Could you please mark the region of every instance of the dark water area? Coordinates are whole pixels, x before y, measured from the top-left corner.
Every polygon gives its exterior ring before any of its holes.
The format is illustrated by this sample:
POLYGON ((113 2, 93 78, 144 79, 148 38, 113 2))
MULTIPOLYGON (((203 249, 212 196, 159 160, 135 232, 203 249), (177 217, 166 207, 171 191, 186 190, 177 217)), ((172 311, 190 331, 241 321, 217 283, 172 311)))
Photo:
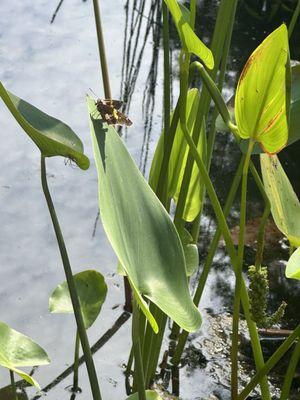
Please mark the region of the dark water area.
MULTIPOLYGON (((19 398, 29 400, 41 398, 52 400, 91 400, 85 366, 80 367, 80 385, 83 393, 76 395, 70 393, 73 346, 74 320, 70 317, 49 315, 47 308, 48 297, 52 289, 64 279, 46 208, 40 192, 38 155, 32 155, 31 143, 26 142, 8 116, 3 110, 4 117, 3 130, 18 138, 0 136, 4 152, 9 155, 3 163, 4 174, 0 179, 0 201, 4 206, 0 214, 3 231, 0 238, 1 251, 2 279, 7 286, 0 288, 0 319, 37 340, 48 351, 52 361, 51 366, 34 370, 34 376, 47 391, 37 394, 33 388, 20 387, 19 398), (18 151, 12 155, 9 145, 12 140, 18 151), (28 212, 34 203, 34 215, 29 217, 28 212), (18 209, 22 198, 22 212, 18 209), (64 371, 60 379, 55 378, 64 371), (31 227, 28 235, 28 223, 31 227)), ((83 140, 88 155, 92 157, 83 97, 89 87, 99 88, 99 68, 91 1, 63 2, 53 24, 50 22, 56 3, 41 0, 32 7, 30 0, 25 0, 21 8, 17 0, 9 2, 5 0, 0 27, 0 44, 5 43, 0 58, 3 63, 1 78, 13 91, 67 122, 78 132, 83 132, 83 140), (19 27, 6 23, 14 11, 19 27), (8 46, 18 48, 13 55, 8 55, 8 46), (59 106, 65 98, 64 108, 59 106)), ((130 349, 130 317, 123 311, 123 280, 115 274, 116 260, 99 221, 94 232, 97 210, 96 174, 93 161, 89 172, 85 175, 64 166, 62 162, 52 161, 49 180, 53 188, 75 271, 92 266, 104 274, 109 288, 109 294, 98 321, 89 332, 104 399, 125 399, 124 368, 130 349)), ((148 175, 155 146, 161 130, 162 104, 162 51, 159 1, 155 0, 120 0, 112 2, 103 0, 101 4, 113 92, 127 103, 124 109, 134 121, 134 128, 121 132, 128 148, 144 175, 148 175)), ((190 336, 180 370, 174 373, 168 363, 163 377, 158 377, 156 385, 170 393, 179 391, 182 400, 230 400, 230 387, 229 358, 234 277, 225 249, 221 246, 216 255, 200 305, 204 324, 199 332, 190 336)), ((289 22, 292 14, 284 7, 256 11, 261 15, 255 16, 244 4, 257 6, 260 1, 239 1, 223 93, 228 100, 232 95, 240 72, 249 55, 264 38, 282 22, 289 22)), ((298 304, 300 293, 299 282, 285 279, 284 270, 289 248, 270 220, 267 231, 264 263, 269 267, 270 281, 269 313, 273 312, 284 299, 288 304, 280 329, 293 329, 299 322, 298 304)), ((211 175, 221 201, 224 202, 240 158, 240 152, 230 136, 220 133, 216 137, 211 175)), ((247 244, 244 271, 253 262, 255 254, 255 235, 264 204, 250 176, 249 188, 247 244)), ((208 43, 211 38, 219 1, 202 0, 198 3, 196 32, 208 43)), ((296 191, 300 196, 300 142, 280 152, 280 159, 296 191)), ((208 201, 205 206, 199 241, 200 266, 196 277, 200 275, 211 238, 217 226, 213 212, 208 201)), ((246 326, 242 326, 241 385, 245 385, 254 369, 246 326)), ((173 106, 178 96, 178 53, 180 45, 176 31, 172 26, 171 38, 173 106)), ((274 399, 278 399, 278 393, 288 360, 286 356, 271 378, 274 399)), ((291 43, 291 59, 300 60, 300 25, 298 21, 291 43)), ((8 376, 1 367, 0 400, 11 400, 8 376)), ((269 357, 284 338, 262 339, 265 356, 269 357)), ((235 238, 239 217, 239 202, 237 199, 228 219, 235 238)), ((291 399, 299 399, 299 370, 291 399)), ((163 351, 169 347, 169 340, 166 335, 163 351)), ((192 290, 196 284, 196 278, 191 281, 192 290)), ((259 399, 258 391, 250 398, 259 399)), ((286 1, 292 8, 296 2, 286 1)), ((268 1, 269 7, 278 2, 268 1)))

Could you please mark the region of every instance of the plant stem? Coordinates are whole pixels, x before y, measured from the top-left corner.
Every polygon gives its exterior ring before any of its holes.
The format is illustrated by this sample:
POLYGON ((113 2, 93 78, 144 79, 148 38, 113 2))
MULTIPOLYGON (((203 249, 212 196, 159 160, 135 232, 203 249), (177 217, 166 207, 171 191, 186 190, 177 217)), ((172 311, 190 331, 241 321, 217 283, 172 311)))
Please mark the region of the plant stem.
POLYGON ((300 13, 300 0, 298 0, 298 2, 296 8, 294 12, 291 20, 289 26, 288 30, 289 38, 291 38, 295 26, 300 13))
POLYGON ((73 382, 73 386, 72 390, 75 392, 77 392, 79 388, 78 384, 79 382, 79 356, 80 340, 78 330, 77 328, 76 333, 75 345, 74 358, 74 365, 73 382))
MULTIPOLYGON (((238 261, 234 246, 227 223, 220 204, 206 169, 198 153, 192 138, 183 131, 193 156, 199 169, 201 178, 203 179, 209 197, 215 213, 225 241, 227 250, 233 267, 236 273, 238 269, 238 261)), ((241 298, 245 315, 250 335, 252 348, 256 366, 258 369, 263 367, 264 361, 259 339, 255 323, 251 319, 249 299, 246 286, 244 281, 242 278, 241 287, 241 298)), ((262 399, 271 400, 271 398, 266 377, 263 377, 261 384, 262 394, 262 399)))
POLYGON ((106 55, 104 39, 102 27, 100 9, 99 5, 98 0, 93 0, 94 14, 97 34, 99 53, 101 65, 103 85, 104 89, 105 98, 107 99, 111 99, 111 93, 109 76, 106 55))
POLYGON ((101 400, 100 389, 90 347, 84 323, 82 313, 73 275, 67 251, 62 233, 48 186, 47 180, 46 169, 45 156, 41 155, 41 176, 42 186, 45 197, 51 218, 60 252, 66 278, 69 290, 80 339, 81 344, 84 355, 88 373, 91 388, 93 396, 93 400, 101 400))
MULTIPOLYGON (((217 249, 222 232, 222 231, 219 225, 212 240, 204 266, 198 284, 193 300, 194 303, 198 308, 202 295, 207 279, 213 260, 215 253, 217 249)), ((225 205, 224 209, 224 213, 225 217, 227 217, 233 202, 241 179, 245 156, 242 156, 239 166, 237 170, 229 192, 225 205)), ((173 366, 178 366, 182 355, 183 350, 185 346, 187 338, 189 333, 186 331, 182 331, 172 359, 173 366)))
POLYGON ((255 141, 250 140, 246 157, 244 162, 242 178, 242 189, 241 196, 240 217, 239 236, 238 247, 238 267, 236 273, 236 278, 233 313, 232 332, 231 366, 231 396, 232 400, 237 400, 238 394, 238 362, 239 328, 239 323, 241 292, 242 274, 244 250, 244 244, 246 221, 247 188, 248 173, 250 160, 255 141))
POLYGON ((134 297, 132 301, 133 302, 133 306, 132 329, 132 338, 134 357, 135 365, 136 381, 138 390, 139 400, 146 400, 145 386, 144 371, 142 359, 140 340, 139 316, 139 308, 134 297))
POLYGON ((289 364, 284 380, 281 393, 280 400, 287 400, 289 396, 290 391, 292 382, 295 374, 296 369, 300 359, 300 342, 299 337, 298 339, 289 364))
POLYGON ((282 344, 268 360, 264 365, 254 376, 246 387, 240 394, 238 397, 238 400, 245 400, 251 392, 257 385, 261 381, 263 377, 267 375, 271 370, 280 360, 283 356, 288 350, 295 340, 299 337, 300 333, 300 325, 299 325, 293 332, 282 344))
POLYGON ((15 381, 14 376, 14 372, 11 370, 9 370, 10 375, 11 387, 13 396, 13 400, 18 400, 18 398, 17 394, 15 381))

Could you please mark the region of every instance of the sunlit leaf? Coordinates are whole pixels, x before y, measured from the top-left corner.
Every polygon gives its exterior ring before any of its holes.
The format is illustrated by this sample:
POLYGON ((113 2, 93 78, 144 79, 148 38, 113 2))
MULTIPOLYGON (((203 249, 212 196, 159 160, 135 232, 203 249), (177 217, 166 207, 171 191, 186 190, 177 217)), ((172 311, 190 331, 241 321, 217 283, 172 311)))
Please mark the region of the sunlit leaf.
MULTIPOLYGON (((155 391, 151 390, 146 390, 146 400, 162 400, 162 399, 155 391)), ((125 400, 139 400, 139 396, 137 392, 127 397, 127 399, 125 400)))
MULTIPOLYGON (((88 106, 90 114, 90 122, 94 151, 95 160, 98 174, 99 194, 99 205, 102 222, 108 238, 134 289, 139 295, 139 300, 143 296, 149 299, 154 303, 180 326, 187 331, 194 331, 198 329, 201 323, 201 318, 198 310, 191 300, 187 281, 184 255, 179 236, 170 217, 140 172, 113 126, 108 125, 101 120, 95 118, 95 105, 92 99, 88 97, 88 106)), ((145 302, 144 308, 148 306, 145 302)))
MULTIPOLYGON (((74 279, 80 303, 84 321, 85 327, 87 329, 93 325, 99 314, 106 297, 107 291, 107 287, 102 274, 94 270, 86 270, 74 275, 74 279)), ((73 313, 73 308, 67 283, 65 280, 64 282, 57 286, 50 297, 49 302, 49 308, 51 313, 64 313, 69 314, 73 313)))
POLYGON ((6 323, 0 322, 0 365, 15 372, 29 383, 39 388, 38 383, 31 377, 23 371, 19 370, 18 367, 22 367, 43 365, 47 365, 50 361, 45 351, 36 343, 32 339, 9 327, 6 323))
POLYGON ((272 154, 279 152, 286 144, 288 139, 288 134, 289 88, 287 83, 290 79, 288 36, 286 26, 283 24, 273 32, 257 47, 248 60, 243 70, 239 79, 235 100, 235 116, 240 135, 242 139, 253 138, 259 142, 265 152, 272 154))
POLYGON ((89 168, 89 159, 83 154, 83 146, 81 141, 71 128, 59 120, 52 117, 25 101, 6 90, 0 81, 0 95, 5 104, 18 123, 38 147, 43 155, 47 157, 57 156, 61 156, 69 158, 75 162, 80 168, 85 169, 89 168))
POLYGON ((286 266, 285 274, 287 278, 297 279, 300 280, 300 246, 299 248, 294 251, 294 252, 290 257, 286 266))
POLYGON ((260 157, 264 186, 269 199, 271 203, 271 210, 273 218, 278 228, 289 240, 292 245, 297 247, 300 246, 300 204, 298 199, 289 180, 276 155, 271 156, 262 154, 260 157))
MULTIPOLYGON (((168 197, 173 198, 176 204, 179 196, 183 179, 189 148, 184 137, 180 124, 178 124, 176 131, 170 158, 167 177, 168 197)), ((202 205, 202 193, 203 189, 201 182, 199 171, 195 162, 194 164, 184 207, 183 219, 189 222, 193 221, 200 212, 202 205)), ((155 152, 150 171, 149 181, 151 188, 156 188, 157 184, 164 152, 164 131, 158 142, 155 152)), ((189 133, 192 134, 197 114, 198 106, 200 97, 197 89, 193 89, 188 92, 187 100, 186 113, 187 126, 189 133)), ((206 158, 206 136, 204 132, 204 123, 203 129, 200 135, 200 139, 198 145, 198 151, 204 162, 206 158)))
POLYGON ((199 57, 209 69, 213 69, 214 65, 214 60, 213 55, 211 51, 198 37, 194 32, 192 28, 189 23, 186 12, 183 13, 177 1, 178 0, 164 0, 167 6, 171 13, 180 37, 182 45, 185 49, 199 57))
POLYGON ((197 269, 199 265, 199 256, 197 244, 193 243, 193 239, 191 235, 185 228, 181 228, 178 232, 181 240, 184 252, 186 264, 187 275, 188 277, 193 275, 197 269))

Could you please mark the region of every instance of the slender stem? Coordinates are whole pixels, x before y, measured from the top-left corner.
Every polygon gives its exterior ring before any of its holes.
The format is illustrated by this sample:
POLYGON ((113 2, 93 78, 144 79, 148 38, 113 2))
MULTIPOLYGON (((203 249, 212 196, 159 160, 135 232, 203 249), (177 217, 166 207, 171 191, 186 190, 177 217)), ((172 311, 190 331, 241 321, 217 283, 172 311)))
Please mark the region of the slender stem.
POLYGON ((241 195, 240 220, 238 250, 238 267, 236 273, 236 278, 233 313, 232 332, 231 364, 231 396, 232 400, 236 400, 238 396, 238 353, 239 331, 239 322, 241 293, 242 271, 243 266, 244 244, 246 221, 247 188, 248 172, 250 160, 254 144, 254 141, 250 140, 247 153, 244 163, 242 178, 242 191, 241 195))
MULTIPOLYGON (((193 156, 199 169, 201 178, 203 179, 208 195, 210 199, 225 241, 227 250, 233 267, 235 272, 237 272, 238 266, 238 261, 234 246, 228 226, 220 204, 204 164, 198 153, 192 138, 183 131, 193 156)), ((264 364, 264 361, 259 339, 255 323, 251 319, 249 299, 246 286, 244 281, 242 278, 241 287, 241 298, 245 316, 249 330, 254 357, 257 368, 262 368, 264 364)), ((263 377, 261 384, 262 394, 262 399, 270 400, 271 398, 266 377, 263 377)))
POLYGON ((78 330, 77 328, 76 333, 75 345, 74 358, 74 364, 73 383, 73 388, 72 388, 74 392, 77 392, 79 388, 78 383, 79 385, 79 358, 80 340, 78 330))
POLYGON ((289 397, 289 395, 292 383, 295 373, 296 369, 300 359, 300 342, 299 337, 298 339, 289 364, 284 380, 281 393, 280 400, 287 400, 289 397))
POLYGON ((47 179, 45 157, 41 154, 41 176, 42 186, 45 197, 51 218, 60 252, 66 278, 69 290, 78 330, 81 344, 84 355, 88 373, 91 388, 93 396, 93 400, 101 400, 101 395, 94 363, 87 335, 84 324, 82 313, 73 275, 67 251, 62 233, 48 186, 47 179))
POLYGON ((255 261, 255 266, 258 270, 261 266, 263 258, 264 242, 265 230, 267 221, 270 214, 271 204, 267 195, 265 191, 264 186, 256 169, 253 163, 250 161, 250 166, 251 172, 255 180, 257 186, 263 198, 265 205, 264 211, 260 221, 259 230, 258 229, 257 249, 255 261))
POLYGON ((294 12, 291 20, 289 26, 288 30, 289 38, 291 37, 294 30, 294 28, 300 13, 300 0, 298 0, 298 2, 296 8, 294 12))
POLYGON ((138 390, 139 400, 146 400, 145 386, 144 371, 142 359, 140 340, 139 316, 139 309, 136 301, 133 297, 133 306, 132 329, 132 339, 134 356, 135 366, 135 371, 137 379, 136 380, 138 390))
POLYGON ((104 39, 102 27, 100 9, 99 5, 98 0, 93 0, 94 14, 97 34, 99 53, 101 65, 103 85, 104 89, 105 98, 110 99, 112 98, 111 93, 109 76, 106 55, 104 39))
MULTIPOLYGON (((213 260, 215 253, 217 249, 222 232, 220 226, 218 226, 210 246, 206 260, 198 284, 193 300, 195 305, 198 307, 202 296, 207 279, 213 260)), ((237 170, 229 192, 225 205, 224 210, 224 214, 227 218, 233 202, 241 179, 245 156, 242 156, 239 166, 237 170)), ((185 344, 189 334, 187 331, 183 331, 181 334, 172 359, 172 363, 176 366, 178 366, 180 361, 185 344)))
POLYGON ((9 370, 10 375, 11 387, 13 395, 13 399, 15 400, 18 400, 18 398, 17 394, 15 381, 14 376, 14 372, 11 370, 9 370))
POLYGON ((251 392, 257 385, 261 381, 263 377, 267 375, 272 369, 280 360, 288 350, 296 339, 300 336, 300 325, 293 331, 293 332, 282 344, 268 360, 261 369, 257 372, 243 391, 239 394, 238 400, 245 400, 251 392))

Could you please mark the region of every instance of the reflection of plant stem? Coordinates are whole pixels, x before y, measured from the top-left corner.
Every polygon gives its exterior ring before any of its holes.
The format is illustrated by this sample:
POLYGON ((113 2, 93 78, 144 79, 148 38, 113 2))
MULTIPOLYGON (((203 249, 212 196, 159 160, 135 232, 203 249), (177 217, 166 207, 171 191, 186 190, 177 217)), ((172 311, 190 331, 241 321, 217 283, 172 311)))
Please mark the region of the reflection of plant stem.
POLYGON ((285 400, 289 398, 289 394, 290 392, 291 386, 295 373, 300 357, 300 341, 298 337, 298 340, 292 355, 286 374, 284 380, 281 393, 280 400, 285 400))
POLYGON ((300 0, 298 0, 298 2, 296 8, 294 12, 291 20, 289 26, 288 30, 289 38, 291 37, 296 23, 300 13, 300 0))
POLYGON ((48 186, 46 172, 45 156, 41 155, 41 177, 43 190, 55 232, 61 256, 67 282, 69 290, 73 308, 78 330, 83 352, 84 354, 91 388, 94 400, 101 400, 101 395, 96 372, 88 339, 84 324, 82 313, 73 275, 67 251, 62 233, 48 186))
POLYGON ((10 373, 11 387, 13 395, 13 399, 15 400, 19 400, 18 399, 16 388, 14 376, 14 372, 11 370, 9 370, 10 373))
POLYGON ((77 392, 79 388, 78 384, 79 382, 78 371, 79 373, 79 356, 80 340, 78 330, 77 328, 76 335, 75 343, 74 360, 74 367, 73 382, 73 386, 72 390, 75 392, 77 392))
POLYGON ((98 2, 98 0, 93 0, 94 13, 95 19, 96 28, 97 32, 98 44, 100 58, 102 74, 103 83, 105 98, 110 99, 111 99, 111 93, 109 77, 107 62, 106 57, 105 46, 101 20, 100 9, 98 2))
POLYGON ((249 165, 255 141, 250 139, 248 149, 244 163, 242 177, 241 203, 240 210, 240 224, 239 229, 238 252, 238 258, 236 274, 236 278, 234 298, 232 332, 231 364, 231 399, 236 400, 238 396, 238 358, 239 336, 239 320, 240 312, 241 294, 242 274, 244 255, 244 244, 245 240, 247 193, 247 186, 249 165))
POLYGON ((300 325, 293 331, 293 332, 282 344, 268 360, 264 365, 254 376, 246 387, 240 394, 238 397, 238 400, 243 400, 247 399, 252 390, 259 384, 264 376, 266 376, 279 361, 288 350, 295 340, 299 337, 300 333, 300 325))
POLYGON ((133 306, 132 329, 132 338, 134 357, 135 365, 136 381, 139 399, 140 400, 146 400, 145 385, 144 374, 144 370, 142 360, 141 348, 140 339, 139 316, 139 308, 134 297, 132 301, 133 302, 133 306))

